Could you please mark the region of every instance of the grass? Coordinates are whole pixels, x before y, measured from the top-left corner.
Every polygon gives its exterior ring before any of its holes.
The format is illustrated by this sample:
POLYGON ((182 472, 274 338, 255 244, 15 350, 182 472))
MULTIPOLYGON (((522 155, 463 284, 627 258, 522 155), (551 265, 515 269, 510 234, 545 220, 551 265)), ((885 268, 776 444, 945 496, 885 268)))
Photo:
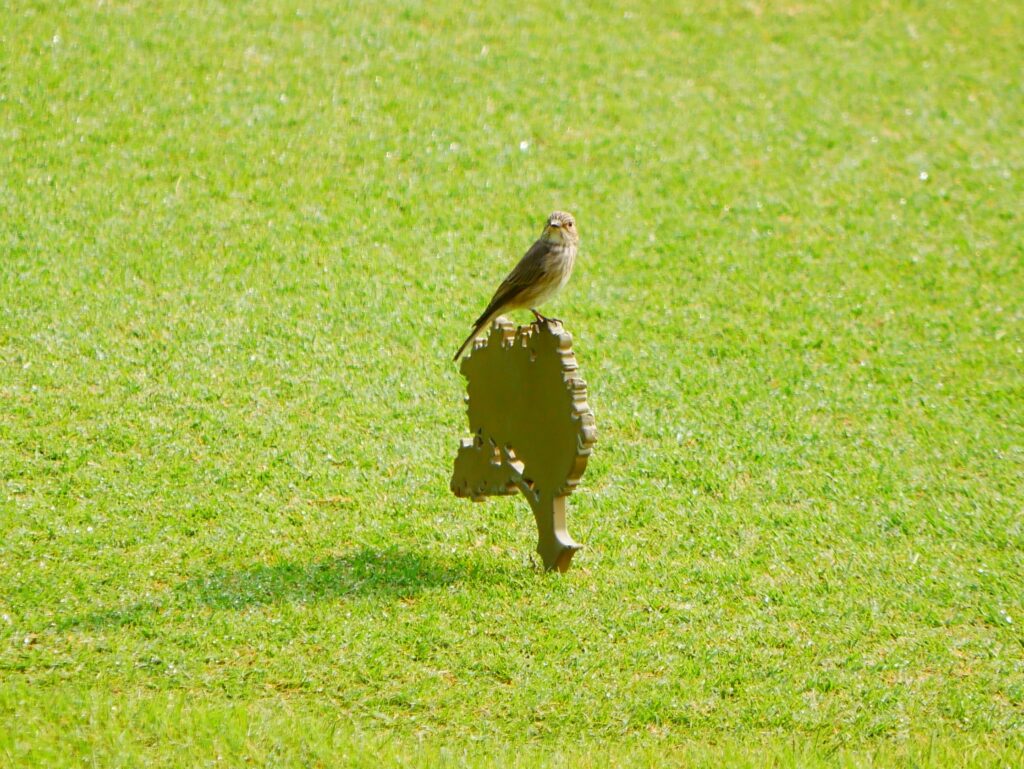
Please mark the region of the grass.
POLYGON ((18 766, 409 765, 1016 766, 1024 759, 1024 243, 1022 224, 1024 6, 1018 3, 503 3, 473 10, 425 3, 14 1, 0 32, 0 764, 18 766), (473 506, 449 495, 447 480, 464 423, 463 382, 449 358, 493 288, 556 207, 575 212, 585 244, 573 283, 551 310, 572 329, 598 422, 599 444, 568 515, 570 532, 587 546, 566 575, 541 575, 529 566, 535 535, 526 503, 511 497, 473 506))

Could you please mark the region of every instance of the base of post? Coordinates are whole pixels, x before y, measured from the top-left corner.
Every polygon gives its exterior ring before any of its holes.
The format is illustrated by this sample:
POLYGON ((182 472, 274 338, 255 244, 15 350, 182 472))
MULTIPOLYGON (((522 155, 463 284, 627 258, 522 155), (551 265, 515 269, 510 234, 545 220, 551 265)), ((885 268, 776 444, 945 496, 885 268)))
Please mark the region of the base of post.
POLYGON ((545 495, 532 495, 523 490, 532 507, 537 525, 539 536, 537 550, 547 571, 565 572, 570 566, 573 555, 583 547, 567 533, 566 522, 566 496, 552 497, 545 495))
POLYGON ((558 544, 553 546, 549 543, 539 542, 537 551, 543 562, 546 571, 566 572, 570 567, 572 558, 576 552, 583 548, 575 542, 570 545, 558 544))

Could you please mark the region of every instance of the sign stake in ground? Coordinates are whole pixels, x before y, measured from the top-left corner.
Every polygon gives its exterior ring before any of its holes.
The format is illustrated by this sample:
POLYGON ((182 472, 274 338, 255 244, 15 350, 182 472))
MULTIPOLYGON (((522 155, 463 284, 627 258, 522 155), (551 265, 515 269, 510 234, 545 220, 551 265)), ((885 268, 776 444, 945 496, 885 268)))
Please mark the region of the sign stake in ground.
POLYGON ((566 500, 582 476, 596 439, 595 421, 572 349, 572 338, 558 321, 538 322, 519 328, 504 317, 498 317, 485 341, 478 340, 470 356, 463 359, 460 370, 467 380, 468 418, 473 437, 461 439, 450 487, 456 496, 481 501, 488 496, 522 493, 531 505, 539 531, 538 551, 547 570, 566 571, 579 546, 566 530, 566 500))

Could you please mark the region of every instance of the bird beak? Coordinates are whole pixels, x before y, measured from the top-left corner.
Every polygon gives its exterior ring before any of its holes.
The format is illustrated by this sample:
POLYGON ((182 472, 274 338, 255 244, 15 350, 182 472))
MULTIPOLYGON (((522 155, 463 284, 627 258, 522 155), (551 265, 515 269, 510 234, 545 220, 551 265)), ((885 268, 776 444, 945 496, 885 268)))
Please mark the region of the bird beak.
POLYGON ((555 228, 559 228, 562 226, 560 221, 558 220, 553 219, 548 222, 548 226, 551 227, 555 228))

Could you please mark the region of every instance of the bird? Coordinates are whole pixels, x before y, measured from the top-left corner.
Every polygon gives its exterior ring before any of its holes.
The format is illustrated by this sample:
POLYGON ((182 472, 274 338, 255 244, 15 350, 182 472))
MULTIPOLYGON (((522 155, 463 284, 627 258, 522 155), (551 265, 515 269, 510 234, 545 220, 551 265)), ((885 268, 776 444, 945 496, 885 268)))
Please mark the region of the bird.
POLYGON ((489 304, 473 325, 473 329, 455 354, 453 361, 457 361, 466 348, 495 317, 508 310, 523 308, 529 308, 538 322, 557 322, 557 319, 545 317, 536 309, 554 296, 569 281, 578 252, 579 238, 574 215, 563 211, 555 211, 548 217, 542 234, 521 259, 496 290, 489 304))

